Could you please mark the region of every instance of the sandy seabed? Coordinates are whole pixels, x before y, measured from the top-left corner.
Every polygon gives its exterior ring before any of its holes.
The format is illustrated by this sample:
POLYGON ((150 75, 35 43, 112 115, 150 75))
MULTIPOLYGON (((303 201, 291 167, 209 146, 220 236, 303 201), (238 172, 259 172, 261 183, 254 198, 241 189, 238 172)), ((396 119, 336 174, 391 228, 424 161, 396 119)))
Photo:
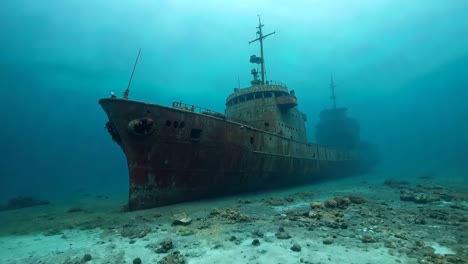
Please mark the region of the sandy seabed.
POLYGON ((468 188, 465 181, 450 181, 433 178, 415 179, 409 182, 399 180, 366 175, 282 190, 278 190, 199 201, 134 212, 122 212, 126 194, 81 194, 67 201, 34 207, 0 212, 0 263, 17 264, 62 263, 66 264, 91 263, 301 263, 468 263, 468 188))

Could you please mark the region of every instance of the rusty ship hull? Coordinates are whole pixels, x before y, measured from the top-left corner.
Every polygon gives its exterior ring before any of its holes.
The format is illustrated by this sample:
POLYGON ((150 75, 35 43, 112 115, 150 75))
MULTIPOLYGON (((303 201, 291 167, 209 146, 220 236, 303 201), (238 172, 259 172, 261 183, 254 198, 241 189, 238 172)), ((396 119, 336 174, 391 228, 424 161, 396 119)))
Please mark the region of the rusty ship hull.
POLYGON ((207 197, 285 186, 349 175, 359 171, 360 163, 358 147, 360 140, 358 123, 345 115, 346 108, 336 108, 333 82, 331 83, 333 108, 321 112, 317 132, 317 144, 309 143, 305 124, 307 116, 299 110, 295 91, 280 83, 272 83, 266 80, 263 39, 276 33, 263 34, 261 21, 259 16, 257 30, 257 38, 248 43, 260 43, 260 57, 251 54, 249 61, 257 67, 251 70, 252 79, 249 87, 241 88, 240 83, 226 99, 225 110, 223 114, 200 107, 176 102, 170 106, 141 102, 128 99, 130 85, 140 53, 138 53, 129 83, 122 99, 117 98, 112 92, 112 97, 98 101, 110 120, 105 124, 114 141, 121 146, 127 159, 129 174, 129 210, 135 210, 156 207, 207 197))
POLYGON ((207 197, 250 191, 267 188, 280 187, 306 182, 310 182, 350 174, 359 168, 359 154, 352 150, 341 150, 304 142, 261 129, 217 113, 176 105, 170 107, 125 99, 109 98, 98 101, 110 120, 106 126, 114 140, 121 146, 127 159, 129 174, 129 210, 136 210, 162 206, 207 197))

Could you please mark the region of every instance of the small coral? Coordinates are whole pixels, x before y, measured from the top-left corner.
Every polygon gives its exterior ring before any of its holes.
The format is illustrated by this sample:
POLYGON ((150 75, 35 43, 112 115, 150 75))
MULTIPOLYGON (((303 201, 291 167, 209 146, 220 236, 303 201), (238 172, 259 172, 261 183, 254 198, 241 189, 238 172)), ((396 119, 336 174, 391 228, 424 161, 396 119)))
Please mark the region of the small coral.
POLYGON ((325 206, 328 208, 336 208, 338 204, 336 200, 335 199, 332 199, 325 201, 325 206))
POLYGON ((310 205, 311 208, 314 209, 323 209, 325 206, 323 202, 315 201, 316 202, 312 202, 310 205))

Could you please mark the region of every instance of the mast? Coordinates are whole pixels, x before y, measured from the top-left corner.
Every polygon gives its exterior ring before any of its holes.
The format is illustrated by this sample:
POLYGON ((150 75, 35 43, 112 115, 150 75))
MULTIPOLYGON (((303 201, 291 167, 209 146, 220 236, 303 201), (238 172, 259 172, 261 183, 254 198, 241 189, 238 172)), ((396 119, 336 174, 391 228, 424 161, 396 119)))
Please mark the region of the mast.
POLYGON ((333 79, 333 75, 331 73, 330 86, 332 92, 332 96, 330 97, 333 103, 333 108, 336 109, 336 103, 335 88, 336 86, 333 79))
POLYGON ((123 99, 128 99, 129 94, 130 90, 129 90, 134 73, 136 68, 141 51, 141 48, 140 48, 134 65, 129 81, 127 88, 124 93, 123 99))
MULTIPOLYGON (((273 34, 275 34, 275 32, 270 33, 265 35, 263 35, 262 31, 262 27, 264 26, 261 22, 260 15, 258 15, 259 25, 258 24, 257 38, 249 42, 249 44, 254 43, 252 42, 259 41, 260 43, 260 58, 253 56, 251 56, 250 62, 260 64, 261 66, 261 81, 260 79, 261 84, 265 84, 265 71, 264 58, 263 43, 263 39, 273 34)), ((253 70, 251 74, 254 74, 253 70)))

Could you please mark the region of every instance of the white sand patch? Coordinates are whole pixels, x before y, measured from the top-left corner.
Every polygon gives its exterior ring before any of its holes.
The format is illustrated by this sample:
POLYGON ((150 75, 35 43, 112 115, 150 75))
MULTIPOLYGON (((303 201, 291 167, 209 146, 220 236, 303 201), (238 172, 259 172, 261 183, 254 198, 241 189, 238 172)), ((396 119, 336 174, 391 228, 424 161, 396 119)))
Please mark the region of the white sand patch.
POLYGON ((301 252, 295 252, 290 249, 294 243, 293 240, 275 240, 272 242, 266 242, 260 238, 261 244, 258 246, 251 245, 251 240, 245 240, 241 245, 217 249, 203 249, 206 253, 200 257, 192 259, 188 262, 192 264, 213 263, 270 263, 295 264, 300 263, 300 259, 315 263, 376 263, 383 264, 408 263, 417 263, 416 261, 403 257, 396 257, 389 254, 385 248, 372 248, 368 249, 350 248, 338 245, 324 245, 322 242, 309 239, 296 242, 302 247, 301 252))
MULTIPOLYGON (((383 264, 406 263, 415 263, 410 259, 390 255, 385 248, 350 248, 340 245, 324 245, 321 240, 308 239, 298 240, 279 240, 275 238, 273 233, 268 232, 265 237, 259 239, 261 244, 257 246, 251 245, 252 239, 243 240, 239 245, 224 240, 221 247, 213 248, 216 243, 211 239, 203 239, 192 237, 172 237, 176 247, 171 251, 178 250, 184 255, 188 254, 187 264, 208 263, 299 263, 300 259, 315 263, 376 263, 383 264), (294 252, 290 249, 295 242, 303 249, 299 252, 294 252)), ((144 239, 136 239, 135 244, 129 244, 129 238, 121 238, 118 234, 102 239, 102 230, 96 229, 87 231, 73 230, 65 231, 64 235, 50 236, 37 235, 23 236, 10 236, 0 237, 0 254, 2 258, 2 263, 12 264, 63 263, 71 259, 79 260, 87 253, 92 254, 92 260, 88 263, 132 263, 133 258, 140 257, 144 263, 155 263, 168 254, 157 254, 152 250, 144 247, 150 243, 158 243, 168 236, 167 232, 148 234, 144 239)))
POLYGON ((39 260, 44 261, 54 261, 58 263, 71 259, 80 259, 87 253, 92 254, 92 261, 88 263, 113 263, 117 255, 120 255, 120 259, 125 261, 125 263, 131 263, 134 258, 139 257, 143 260, 148 261, 153 261, 163 257, 156 254, 149 249, 144 247, 151 242, 161 242, 163 234, 159 234, 150 241, 150 238, 137 239, 134 244, 129 244, 129 239, 118 236, 114 236, 101 239, 102 230, 97 229, 86 231, 74 230, 65 231, 63 235, 49 236, 40 235, 16 236, 10 236, 0 237, 0 254, 2 257, 2 263, 17 264, 22 264, 31 263, 37 264, 39 260))
POLYGON ((100 231, 93 230, 91 231, 83 231, 72 230, 64 232, 64 235, 46 236, 40 234, 24 236, 8 236, 0 237, 0 243, 2 246, 0 249, 0 254, 2 258, 11 261, 19 261, 26 258, 33 257, 41 257, 56 252, 56 253, 75 249, 90 248, 98 242, 100 231))
POLYGON ((447 254, 456 254, 456 252, 449 248, 441 245, 436 242, 427 242, 426 244, 434 248, 436 254, 444 255, 447 254))
POLYGON ((310 202, 298 202, 300 203, 296 203, 288 205, 276 206, 272 206, 273 209, 278 212, 285 212, 291 210, 304 209, 308 209, 310 206, 310 202))

